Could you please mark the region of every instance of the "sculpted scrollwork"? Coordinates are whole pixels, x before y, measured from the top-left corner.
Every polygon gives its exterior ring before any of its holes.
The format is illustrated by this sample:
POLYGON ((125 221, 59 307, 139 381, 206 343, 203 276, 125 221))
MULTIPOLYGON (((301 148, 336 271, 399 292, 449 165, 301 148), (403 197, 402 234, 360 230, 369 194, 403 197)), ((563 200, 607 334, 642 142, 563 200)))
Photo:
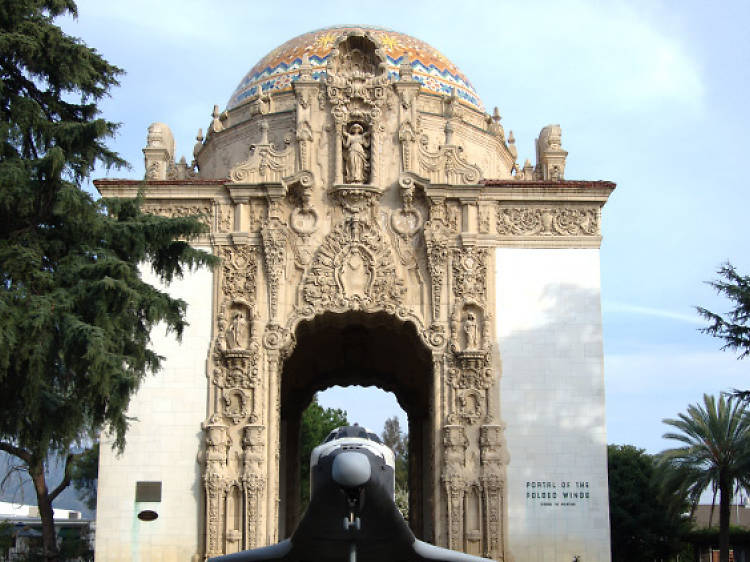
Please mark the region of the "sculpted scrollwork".
POLYGON ((429 150, 427 136, 422 136, 417 148, 417 157, 419 164, 419 173, 429 179, 432 183, 445 184, 468 184, 477 183, 480 179, 482 174, 479 167, 466 161, 463 156, 461 147, 453 145, 442 145, 434 152, 429 150))
POLYGON ((546 208, 530 207, 512 207, 498 206, 497 215, 497 233, 501 235, 530 236, 538 235, 543 236, 595 236, 600 234, 600 219, 598 207, 550 207, 546 208))

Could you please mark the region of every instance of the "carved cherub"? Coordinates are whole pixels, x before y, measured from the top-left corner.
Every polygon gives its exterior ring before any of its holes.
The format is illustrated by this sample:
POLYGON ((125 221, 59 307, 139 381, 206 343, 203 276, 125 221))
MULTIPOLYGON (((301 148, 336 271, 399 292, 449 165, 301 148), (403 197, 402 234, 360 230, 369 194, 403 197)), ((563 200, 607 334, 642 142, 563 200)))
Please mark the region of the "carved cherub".
POLYGON ((343 130, 343 145, 345 150, 346 168, 346 183, 365 183, 370 166, 369 161, 370 132, 365 132, 362 126, 357 123, 353 123, 349 129, 349 132, 343 130))

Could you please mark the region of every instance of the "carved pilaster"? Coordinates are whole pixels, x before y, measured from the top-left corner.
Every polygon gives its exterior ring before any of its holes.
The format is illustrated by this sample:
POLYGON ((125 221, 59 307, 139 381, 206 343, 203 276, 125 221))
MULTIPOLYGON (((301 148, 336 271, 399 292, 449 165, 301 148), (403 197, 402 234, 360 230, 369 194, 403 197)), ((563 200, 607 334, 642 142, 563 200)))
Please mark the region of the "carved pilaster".
POLYGON ((481 482, 483 507, 482 511, 485 515, 485 530, 486 540, 484 556, 500 561, 505 559, 504 552, 505 545, 504 512, 505 465, 508 460, 505 448, 504 427, 499 425, 487 425, 480 428, 481 482))
POLYGON ((448 425, 443 428, 443 470, 441 480, 444 486, 447 502, 448 548, 453 549, 461 549, 463 542, 463 522, 464 518, 463 501, 466 486, 466 482, 463 473, 465 465, 466 450, 468 445, 464 427, 459 425, 448 425))
POLYGON ((264 455, 265 447, 265 427, 261 425, 249 425, 244 427, 242 436, 243 458, 242 474, 241 479, 243 486, 246 510, 246 541, 245 548, 250 549, 261 545, 262 539, 260 535, 263 510, 263 496, 266 486, 266 478, 264 469, 265 459, 264 455))
POLYGON ((224 524, 224 504, 226 493, 226 474, 227 456, 231 442, 228 433, 228 428, 218 415, 214 414, 202 427, 205 433, 204 471, 203 478, 206 499, 207 515, 206 519, 207 555, 218 555, 224 553, 224 542, 223 538, 224 524))

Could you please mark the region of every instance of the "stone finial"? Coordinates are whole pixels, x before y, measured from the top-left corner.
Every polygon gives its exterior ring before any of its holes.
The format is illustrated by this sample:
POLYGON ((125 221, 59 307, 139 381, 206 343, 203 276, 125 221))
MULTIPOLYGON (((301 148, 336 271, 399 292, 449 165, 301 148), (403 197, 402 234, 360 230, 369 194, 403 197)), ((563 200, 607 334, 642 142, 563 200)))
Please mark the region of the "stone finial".
POLYGON ((413 80, 413 70, 410 59, 408 54, 404 54, 401 62, 399 66, 399 74, 400 80, 405 81, 409 81, 413 80))
POLYGON ((202 128, 199 128, 196 137, 196 142, 194 146, 193 153, 194 160, 197 161, 197 157, 200 152, 203 148, 203 144, 204 136, 203 138, 202 128))
POLYGON ((564 172, 567 154, 569 153, 561 148, 561 129, 560 125, 555 124, 544 127, 541 131, 539 136, 536 140, 536 148, 537 162, 535 170, 535 178, 547 181, 556 181, 564 179, 564 172))
POLYGON ((220 118, 219 105, 214 105, 212 113, 212 122, 208 130, 208 134, 217 133, 223 130, 225 128, 221 122, 220 118))
POLYGON ((495 106, 493 112, 492 119, 496 124, 500 124, 499 123, 502 118, 499 112, 499 110, 497 106, 495 106))
POLYGON ((260 145, 268 145, 268 136, 269 126, 267 120, 261 120, 259 124, 259 128, 261 133, 261 138, 260 145))
POLYGON ((143 149, 146 172, 146 179, 151 180, 162 180, 167 179, 167 174, 169 167, 174 165, 175 142, 170 128, 165 123, 155 122, 150 125, 148 130, 146 147, 143 149))
POLYGON ((509 151, 513 157, 514 161, 518 158, 518 151, 515 142, 515 140, 512 129, 509 133, 507 141, 509 151))
POLYGON ((301 62, 299 70, 300 70, 299 81, 312 81, 312 67, 307 53, 304 53, 302 56, 301 62))

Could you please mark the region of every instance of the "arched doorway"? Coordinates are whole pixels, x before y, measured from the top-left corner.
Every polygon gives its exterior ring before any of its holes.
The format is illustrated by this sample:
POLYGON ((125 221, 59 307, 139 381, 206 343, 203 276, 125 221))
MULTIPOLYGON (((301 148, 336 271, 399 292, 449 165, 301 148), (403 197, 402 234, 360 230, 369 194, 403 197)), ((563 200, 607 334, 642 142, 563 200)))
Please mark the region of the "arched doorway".
MULTIPOLYGON (((412 529, 418 537, 431 540, 433 527, 430 515, 433 511, 434 451, 433 436, 434 388, 431 354, 420 338, 414 325, 382 312, 370 313, 354 311, 343 313, 325 313, 298 325, 294 350, 284 362, 281 377, 281 395, 279 519, 280 536, 288 536, 297 525, 299 514, 299 434, 301 414, 316 392, 334 385, 351 385, 374 386, 393 393, 408 417, 409 447, 409 519, 412 529)), ((353 404, 352 421, 357 417, 353 404)))

